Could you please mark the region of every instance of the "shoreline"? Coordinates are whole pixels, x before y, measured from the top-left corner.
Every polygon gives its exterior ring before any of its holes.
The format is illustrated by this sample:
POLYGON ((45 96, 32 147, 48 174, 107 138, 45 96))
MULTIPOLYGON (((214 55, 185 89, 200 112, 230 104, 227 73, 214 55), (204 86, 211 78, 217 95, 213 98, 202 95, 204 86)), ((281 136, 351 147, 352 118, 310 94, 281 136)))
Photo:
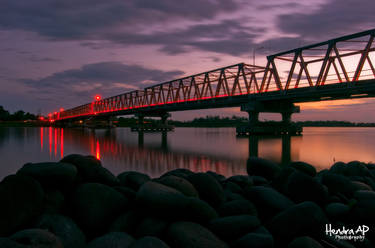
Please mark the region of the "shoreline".
POLYGON ((51 162, 26 164, 15 174, 4 178, 0 184, 0 196, 2 200, 0 217, 3 221, 0 225, 0 245, 13 245, 21 248, 25 242, 46 242, 52 247, 106 247, 113 245, 124 247, 285 247, 325 247, 329 244, 338 247, 373 247, 375 240, 375 165, 354 161, 347 163, 337 162, 328 169, 317 172, 313 166, 303 162, 293 162, 287 167, 282 167, 272 162, 259 158, 248 159, 247 168, 248 175, 231 176, 227 178, 214 172, 196 173, 186 169, 176 169, 168 172, 157 178, 151 178, 147 175, 133 171, 124 172, 116 176, 103 167, 100 161, 91 156, 67 155, 59 162, 51 162), (336 234, 344 228, 356 231, 359 226, 365 228, 366 232, 347 235, 336 234))

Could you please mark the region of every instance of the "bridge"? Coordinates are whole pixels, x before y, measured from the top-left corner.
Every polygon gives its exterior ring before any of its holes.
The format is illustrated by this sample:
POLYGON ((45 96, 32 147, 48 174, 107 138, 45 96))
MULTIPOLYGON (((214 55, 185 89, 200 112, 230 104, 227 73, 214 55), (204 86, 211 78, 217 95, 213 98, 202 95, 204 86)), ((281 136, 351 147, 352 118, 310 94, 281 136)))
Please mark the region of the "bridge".
MULTIPOLYGON (((373 44, 375 33, 375 29, 365 31, 267 56, 267 62, 265 66, 252 65, 241 63, 177 79, 103 99, 98 100, 73 108, 49 114, 50 121, 57 123, 66 123, 74 121, 83 121, 91 119, 103 119, 110 120, 110 116, 129 115, 136 115, 142 124, 144 116, 162 117, 162 122, 166 124, 169 112, 202 109, 232 107, 241 107, 241 110, 249 113, 249 126, 238 129, 238 133, 256 133, 269 132, 263 127, 259 127, 258 117, 260 112, 267 112, 280 113, 284 124, 278 132, 295 133, 303 130, 291 128, 291 114, 301 112, 296 103, 344 99, 375 97, 375 70, 373 62, 375 58, 374 52, 375 48, 373 44)), ((271 130, 278 129, 272 126, 271 130)))

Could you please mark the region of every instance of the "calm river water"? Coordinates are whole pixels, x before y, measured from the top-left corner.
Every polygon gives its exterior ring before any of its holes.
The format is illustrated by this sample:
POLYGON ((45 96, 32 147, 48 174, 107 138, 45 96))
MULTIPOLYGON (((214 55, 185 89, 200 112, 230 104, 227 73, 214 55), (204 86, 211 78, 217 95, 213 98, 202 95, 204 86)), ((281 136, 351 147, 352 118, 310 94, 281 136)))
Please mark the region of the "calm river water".
POLYGON ((133 170, 146 173, 152 176, 158 176, 169 170, 177 168, 188 168, 194 171, 204 171, 211 170, 227 176, 238 174, 246 174, 246 162, 249 156, 260 156, 281 163, 285 164, 289 161, 304 161, 313 165, 319 170, 329 167, 336 161, 348 162, 354 160, 358 160, 366 162, 375 162, 375 128, 356 128, 352 127, 340 128, 334 127, 304 128, 303 136, 287 137, 260 137, 240 138, 236 137, 234 128, 176 128, 174 132, 164 133, 145 133, 144 136, 131 132, 129 128, 117 128, 110 130, 67 129, 44 127, 37 128, 0 128, 0 180, 7 175, 15 172, 26 162, 59 161, 63 156, 73 153, 94 155, 101 160, 103 165, 116 175, 127 170, 133 170))

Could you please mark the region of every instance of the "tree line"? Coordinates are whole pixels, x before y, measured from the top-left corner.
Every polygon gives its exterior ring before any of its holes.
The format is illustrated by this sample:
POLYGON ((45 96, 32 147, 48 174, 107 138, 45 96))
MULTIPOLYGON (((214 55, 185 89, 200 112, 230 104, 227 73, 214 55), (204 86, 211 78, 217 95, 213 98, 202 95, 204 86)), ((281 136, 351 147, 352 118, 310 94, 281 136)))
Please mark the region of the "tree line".
POLYGON ((0 121, 16 121, 33 120, 37 120, 37 116, 28 112, 23 112, 25 111, 19 110, 17 111, 12 114, 8 111, 3 108, 3 106, 0 106, 0 121))

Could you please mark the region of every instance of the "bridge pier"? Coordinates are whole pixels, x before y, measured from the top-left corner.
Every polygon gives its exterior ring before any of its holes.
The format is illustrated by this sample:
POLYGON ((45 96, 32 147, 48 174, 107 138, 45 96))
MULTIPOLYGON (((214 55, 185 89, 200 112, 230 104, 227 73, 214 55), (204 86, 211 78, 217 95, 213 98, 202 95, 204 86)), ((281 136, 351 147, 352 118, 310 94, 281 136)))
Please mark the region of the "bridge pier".
POLYGON ((284 101, 274 101, 266 102, 254 101, 241 105, 241 111, 247 112, 249 115, 249 121, 248 125, 244 126, 240 126, 236 128, 237 135, 269 134, 276 135, 284 134, 295 135, 299 135, 302 131, 302 127, 294 124, 291 121, 291 117, 293 113, 299 113, 300 111, 299 106, 295 106, 292 102, 284 101), (276 113, 280 113, 282 116, 282 122, 265 123, 259 122, 259 112, 276 113))
POLYGON ((167 112, 163 112, 149 113, 148 113, 141 112, 134 115, 138 118, 138 124, 135 126, 131 127, 131 131, 140 132, 166 132, 171 131, 175 128, 174 127, 170 125, 168 125, 168 119, 171 115, 167 112), (159 117, 161 118, 160 123, 145 123, 144 118, 146 117, 159 117))

